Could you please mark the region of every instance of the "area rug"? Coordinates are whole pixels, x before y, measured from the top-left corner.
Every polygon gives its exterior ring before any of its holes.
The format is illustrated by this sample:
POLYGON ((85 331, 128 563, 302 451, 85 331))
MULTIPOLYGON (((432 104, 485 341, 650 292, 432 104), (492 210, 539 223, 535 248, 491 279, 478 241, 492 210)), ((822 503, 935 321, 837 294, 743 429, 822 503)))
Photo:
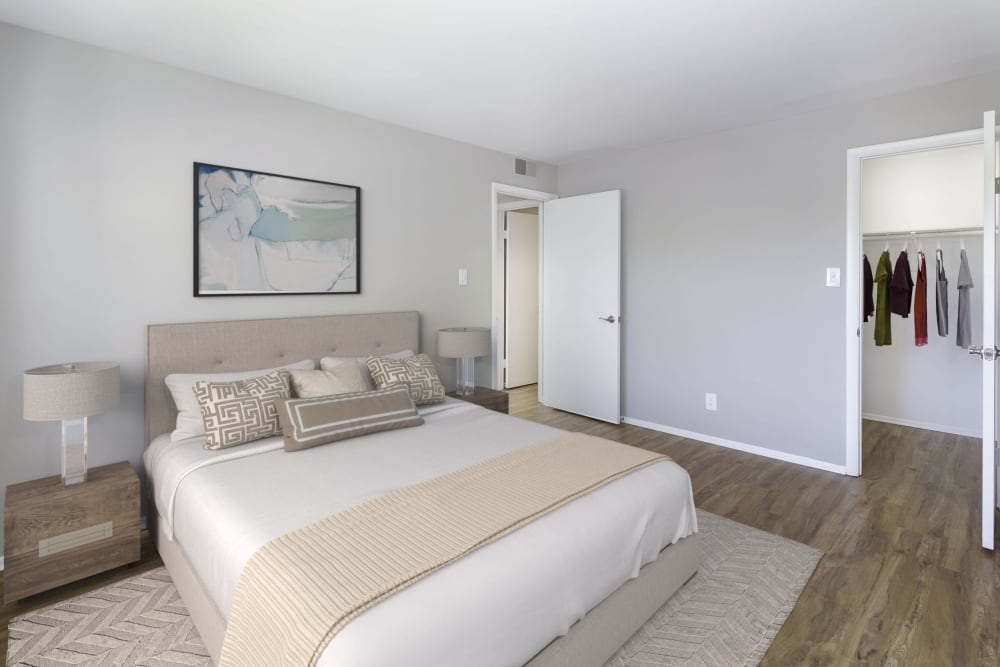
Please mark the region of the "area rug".
POLYGON ((735 522, 698 509, 699 531, 702 537, 699 570, 610 660, 606 667, 712 666, 729 667, 758 665, 789 614, 822 556, 821 551, 800 543, 735 522))
MULTIPOLYGON (((698 510, 702 555, 699 573, 650 619, 609 662, 608 667, 643 667, 665 665, 757 665, 787 617, 822 555, 819 550, 698 510)), ((10 622, 6 666, 58 667, 63 665, 168 667, 178 665, 210 665, 210 659, 166 570, 162 567, 16 618, 10 622)))

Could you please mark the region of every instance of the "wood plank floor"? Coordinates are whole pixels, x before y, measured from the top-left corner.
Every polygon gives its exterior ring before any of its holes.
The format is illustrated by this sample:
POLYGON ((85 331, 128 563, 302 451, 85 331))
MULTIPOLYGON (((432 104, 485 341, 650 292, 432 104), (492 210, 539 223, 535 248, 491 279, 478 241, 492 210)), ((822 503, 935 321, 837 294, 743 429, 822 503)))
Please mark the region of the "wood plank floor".
POLYGON ((874 422, 863 423, 863 478, 854 478, 828 473, 636 427, 602 423, 538 405, 534 386, 511 392, 511 414, 569 430, 581 431, 668 454, 690 473, 697 507, 818 548, 826 553, 761 665, 779 667, 794 665, 894 665, 940 667, 998 665, 1000 629, 1000 556, 980 549, 980 440, 874 422))
MULTIPOLYGON (((607 424, 539 406, 534 386, 511 391, 510 414, 570 430, 581 431, 668 454, 691 473, 697 507, 820 548, 826 553, 791 615, 765 657, 762 665, 911 665, 931 667, 997 665, 1000 645, 1000 557, 979 548, 979 440, 872 422, 864 423, 864 477, 858 479, 822 472, 632 426, 607 424)), ((5 664, 7 624, 12 617, 161 564, 145 535, 142 560, 131 568, 118 570, 0 609, 0 665, 5 664)))

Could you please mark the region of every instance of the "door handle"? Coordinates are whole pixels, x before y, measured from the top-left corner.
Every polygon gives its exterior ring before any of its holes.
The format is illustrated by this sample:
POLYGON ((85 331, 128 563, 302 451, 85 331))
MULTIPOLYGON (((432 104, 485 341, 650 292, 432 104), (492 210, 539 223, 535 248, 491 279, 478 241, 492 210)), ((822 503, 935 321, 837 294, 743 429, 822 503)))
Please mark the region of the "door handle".
POLYGON ((970 346, 967 352, 971 355, 975 355, 980 357, 987 361, 992 361, 998 358, 1000 350, 994 347, 974 346, 970 346))
POLYGON ((599 320, 602 320, 611 323, 615 323, 616 319, 614 315, 611 315, 607 317, 598 317, 599 320))

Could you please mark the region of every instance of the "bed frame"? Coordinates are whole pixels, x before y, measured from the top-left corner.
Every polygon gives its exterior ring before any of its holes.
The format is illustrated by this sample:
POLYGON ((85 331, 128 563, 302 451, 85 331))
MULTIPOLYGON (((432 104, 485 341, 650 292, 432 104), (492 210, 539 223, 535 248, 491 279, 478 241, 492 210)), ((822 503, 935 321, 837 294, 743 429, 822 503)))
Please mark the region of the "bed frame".
MULTIPOLYGON (((317 360, 324 356, 360 356, 408 349, 419 350, 419 313, 407 312, 217 322, 149 325, 147 333, 147 358, 145 392, 147 441, 172 430, 177 412, 163 380, 168 373, 225 372, 274 367, 304 359, 317 360)), ((531 667, 579 667, 603 665, 697 569, 699 552, 696 534, 664 549, 657 559, 641 569, 638 577, 624 584, 572 626, 567 634, 555 639, 528 663, 531 667)), ((182 547, 163 533, 155 505, 149 492, 149 513, 155 525, 150 527, 161 556, 213 660, 217 663, 225 632, 225 620, 194 571, 182 547)))

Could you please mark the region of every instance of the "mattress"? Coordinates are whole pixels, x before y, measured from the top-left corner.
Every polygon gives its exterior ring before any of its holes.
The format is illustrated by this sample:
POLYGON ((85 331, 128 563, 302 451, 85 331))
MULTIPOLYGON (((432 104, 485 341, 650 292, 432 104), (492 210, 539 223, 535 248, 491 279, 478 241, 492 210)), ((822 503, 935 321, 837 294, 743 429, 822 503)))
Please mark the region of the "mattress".
MULTIPOLYGON (((698 530, 688 473, 671 461, 662 461, 619 479, 549 514, 429 576, 360 615, 332 639, 317 664, 390 667, 396 665, 522 665, 658 555, 662 548, 698 530)), ((268 540, 389 491, 426 480, 551 437, 562 431, 448 398, 446 403, 421 409, 424 426, 380 433, 288 454, 278 437, 227 450, 205 451, 201 437, 171 443, 168 436, 159 436, 146 451, 145 464, 165 533, 178 542, 223 617, 228 617, 239 575, 251 555, 268 540)))

